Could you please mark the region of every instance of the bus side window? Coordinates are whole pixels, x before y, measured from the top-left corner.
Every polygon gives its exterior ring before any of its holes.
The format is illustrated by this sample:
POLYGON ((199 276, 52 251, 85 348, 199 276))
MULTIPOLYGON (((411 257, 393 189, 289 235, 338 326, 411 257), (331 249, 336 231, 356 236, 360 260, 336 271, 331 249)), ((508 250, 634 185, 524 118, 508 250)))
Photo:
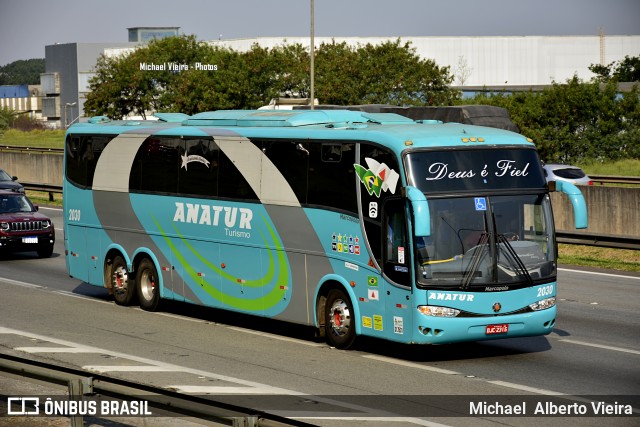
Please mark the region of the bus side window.
POLYGON ((178 176, 178 190, 180 194, 193 196, 214 197, 218 196, 218 177, 219 149, 211 138, 185 138, 186 159, 181 159, 181 165, 178 176))
POLYGON ((355 173, 353 165, 355 161, 355 144, 351 142, 342 142, 338 143, 309 143, 309 171, 307 204, 343 211, 356 215, 358 211, 356 189, 354 185, 355 173))
POLYGON ((81 187, 86 185, 86 165, 81 162, 81 137, 77 136, 68 135, 66 139, 66 148, 65 152, 66 158, 66 174, 68 180, 76 185, 81 187))
POLYGON ((396 283, 405 286, 410 286, 410 249, 408 244, 405 206, 405 202, 401 199, 393 199, 386 202, 384 206, 384 228, 385 232, 384 245, 384 272, 386 276, 396 283))

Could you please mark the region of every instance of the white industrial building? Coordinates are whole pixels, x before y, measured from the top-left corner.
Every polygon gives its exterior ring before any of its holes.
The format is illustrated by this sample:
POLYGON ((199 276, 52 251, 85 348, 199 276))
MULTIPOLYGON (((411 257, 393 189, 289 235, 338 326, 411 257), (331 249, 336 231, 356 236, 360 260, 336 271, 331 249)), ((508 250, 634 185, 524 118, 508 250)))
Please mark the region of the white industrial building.
MULTIPOLYGON (((434 60, 440 66, 450 66, 455 79, 453 84, 464 91, 471 92, 484 88, 491 90, 519 90, 564 82, 575 75, 586 81, 594 77, 587 67, 593 64, 607 65, 628 56, 640 56, 640 35, 595 35, 591 36, 555 36, 413 37, 399 37, 402 42, 410 42, 420 57, 434 60)), ((99 54, 118 55, 135 48, 136 43, 105 44, 72 43, 63 45, 52 45, 45 47, 46 71, 42 88, 55 88, 55 93, 48 93, 43 102, 43 116, 48 111, 54 112, 49 120, 68 124, 84 117, 83 105, 88 89, 88 82, 99 54)), ((253 38, 208 41, 213 45, 225 46, 238 51, 246 51, 254 44, 269 48, 284 44, 299 44, 310 47, 310 37, 259 37, 253 38)), ((315 46, 319 47, 322 43, 343 42, 354 46, 395 41, 398 37, 315 37, 315 46)), ((169 27, 176 32, 178 27, 169 27)))
MULTIPOLYGON (((593 64, 609 64, 614 61, 622 60, 626 56, 640 56, 640 36, 599 36, 528 36, 454 37, 400 37, 401 42, 410 42, 420 57, 434 60, 440 66, 450 66, 456 78, 455 85, 476 87, 529 86, 549 85, 554 82, 563 82, 575 75, 584 80, 588 80, 594 76, 587 68, 593 64)), ((269 48, 285 44, 300 44, 308 48, 310 44, 310 37, 260 37, 254 38, 212 41, 210 43, 229 47, 239 51, 249 50, 254 43, 269 48)), ((387 37, 315 37, 315 47, 319 46, 323 43, 346 43, 353 46, 370 44, 375 45, 397 38, 387 37)))

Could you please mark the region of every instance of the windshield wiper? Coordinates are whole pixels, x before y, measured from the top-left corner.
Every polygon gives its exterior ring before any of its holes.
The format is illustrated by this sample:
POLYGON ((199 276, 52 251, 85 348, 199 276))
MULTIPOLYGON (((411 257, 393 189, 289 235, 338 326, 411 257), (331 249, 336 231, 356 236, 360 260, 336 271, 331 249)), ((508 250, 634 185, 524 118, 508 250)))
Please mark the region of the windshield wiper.
POLYGON ((497 244, 503 243, 508 253, 512 259, 512 265, 515 261, 516 272, 524 276, 529 284, 529 285, 533 285, 533 280, 528 270, 519 256, 507 238, 503 234, 497 233, 497 244))
POLYGON ((490 233, 483 232, 476 246, 471 260, 466 271, 465 270, 465 275, 462 281, 461 288, 463 290, 468 289, 482 259, 484 255, 483 247, 489 242, 490 233))

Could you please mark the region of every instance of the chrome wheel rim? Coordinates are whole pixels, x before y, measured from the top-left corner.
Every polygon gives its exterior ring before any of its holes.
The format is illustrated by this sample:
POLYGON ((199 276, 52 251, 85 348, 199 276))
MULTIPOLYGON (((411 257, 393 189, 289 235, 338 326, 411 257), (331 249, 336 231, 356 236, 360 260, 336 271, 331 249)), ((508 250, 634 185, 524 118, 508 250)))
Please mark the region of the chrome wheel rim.
POLYGON ((129 285, 128 273, 125 267, 120 266, 114 270, 112 281, 113 286, 112 286, 114 294, 123 295, 127 292, 129 285))
POLYGON ((156 280, 154 276, 151 271, 147 269, 142 273, 140 280, 140 291, 143 298, 147 301, 151 301, 154 296, 156 285, 156 280))
POLYGON ((349 307, 345 301, 339 298, 338 300, 334 301, 330 309, 329 316, 329 320, 333 333, 338 336, 343 336, 347 334, 351 326, 351 316, 349 307))

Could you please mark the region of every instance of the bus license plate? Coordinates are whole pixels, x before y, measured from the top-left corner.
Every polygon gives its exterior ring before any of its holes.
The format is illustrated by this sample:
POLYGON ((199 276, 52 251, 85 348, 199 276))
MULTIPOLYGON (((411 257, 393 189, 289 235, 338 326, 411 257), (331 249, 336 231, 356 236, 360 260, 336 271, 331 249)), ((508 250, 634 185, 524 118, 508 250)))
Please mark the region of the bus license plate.
POLYGON ((490 325, 486 326, 486 330, 485 331, 486 335, 501 334, 507 333, 508 331, 508 324, 493 324, 495 325, 490 325))
POLYGON ((23 237, 22 239, 22 243, 38 243, 38 238, 36 237, 23 237))

